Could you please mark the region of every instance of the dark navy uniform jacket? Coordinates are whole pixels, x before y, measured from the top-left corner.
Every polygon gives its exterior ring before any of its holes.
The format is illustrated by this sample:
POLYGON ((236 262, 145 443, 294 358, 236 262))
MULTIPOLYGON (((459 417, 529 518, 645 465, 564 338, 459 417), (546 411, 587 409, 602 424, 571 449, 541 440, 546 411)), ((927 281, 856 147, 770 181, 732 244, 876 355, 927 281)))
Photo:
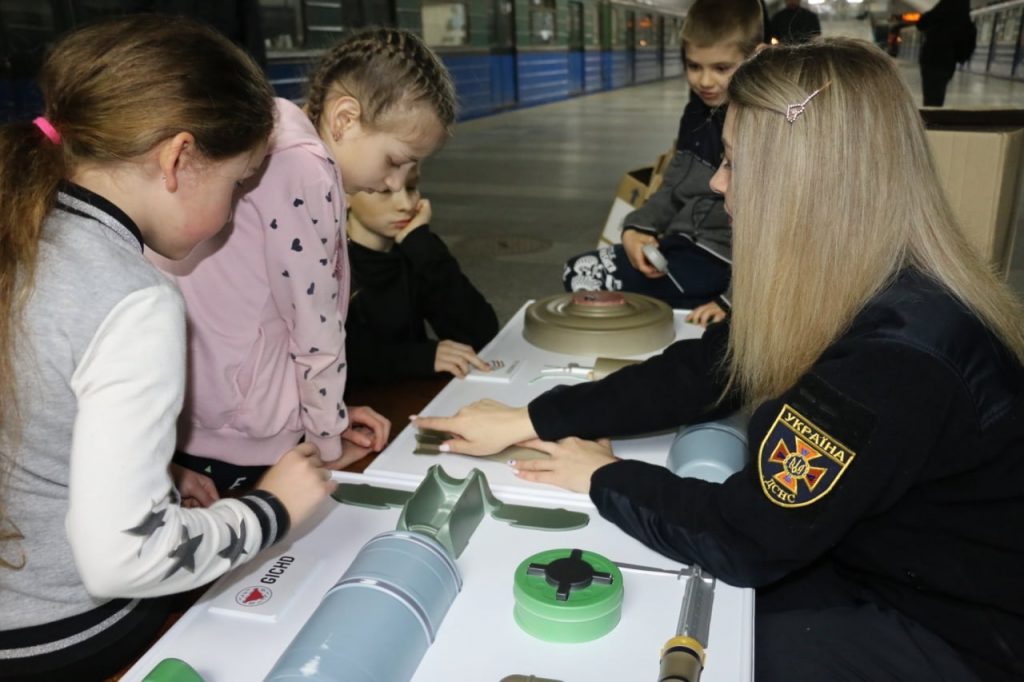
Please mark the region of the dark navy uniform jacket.
MULTIPOLYGON (((788 392, 757 407, 749 422, 750 464, 722 484, 675 477, 666 468, 625 460, 599 469, 592 478, 590 495, 601 514, 657 551, 684 563, 696 562, 729 584, 766 588, 802 569, 801 574, 823 568, 837 577, 831 589, 894 608, 945 638, 984 679, 1024 679, 1024 369, 967 309, 931 280, 909 270, 868 304, 849 329, 788 392)), ((572 435, 588 438, 649 432, 715 416, 710 409, 724 389, 721 375, 713 370, 723 357, 729 329, 724 324, 711 327, 702 339, 678 342, 647 362, 621 370, 602 381, 548 392, 530 403, 529 412, 540 438, 553 440, 572 435)), ((825 609, 835 596, 818 591, 809 597, 825 609)), ((724 413, 737 406, 726 404, 717 409, 724 413)))

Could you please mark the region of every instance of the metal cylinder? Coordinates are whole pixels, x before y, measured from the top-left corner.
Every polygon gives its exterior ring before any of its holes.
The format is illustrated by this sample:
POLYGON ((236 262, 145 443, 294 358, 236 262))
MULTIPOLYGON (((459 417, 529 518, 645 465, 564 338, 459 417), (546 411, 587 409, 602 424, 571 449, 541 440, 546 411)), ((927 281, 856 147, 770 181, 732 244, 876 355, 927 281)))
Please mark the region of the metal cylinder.
POLYGON ((723 419, 690 425, 680 428, 670 448, 667 466, 676 476, 702 479, 712 482, 722 482, 745 466, 749 456, 746 429, 748 418, 746 414, 738 412, 723 419))
POLYGON ((462 586, 461 574, 447 551, 435 540, 415 532, 392 531, 377 536, 366 543, 340 580, 327 593, 319 606, 282 655, 266 679, 272 682, 291 680, 334 682, 409 682, 462 586))

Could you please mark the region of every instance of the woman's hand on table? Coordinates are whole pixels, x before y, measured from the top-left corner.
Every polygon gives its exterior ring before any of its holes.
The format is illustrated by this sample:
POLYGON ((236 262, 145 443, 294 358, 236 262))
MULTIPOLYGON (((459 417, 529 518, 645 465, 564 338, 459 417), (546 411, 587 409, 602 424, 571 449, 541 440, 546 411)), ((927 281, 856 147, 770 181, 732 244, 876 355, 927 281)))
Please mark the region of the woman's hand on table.
POLYGON ((415 416, 411 417, 417 428, 429 429, 451 433, 454 437, 441 445, 440 449, 444 452, 481 456, 494 454, 510 446, 537 437, 526 407, 515 408, 493 400, 484 399, 461 408, 453 417, 431 417, 415 416))
POLYGON ((591 441, 571 437, 555 442, 542 441, 538 439, 522 442, 523 446, 547 453, 550 458, 521 461, 510 460, 509 464, 515 468, 517 476, 528 481, 550 484, 576 492, 589 494, 591 479, 595 470, 619 460, 613 454, 610 442, 606 439, 591 441))

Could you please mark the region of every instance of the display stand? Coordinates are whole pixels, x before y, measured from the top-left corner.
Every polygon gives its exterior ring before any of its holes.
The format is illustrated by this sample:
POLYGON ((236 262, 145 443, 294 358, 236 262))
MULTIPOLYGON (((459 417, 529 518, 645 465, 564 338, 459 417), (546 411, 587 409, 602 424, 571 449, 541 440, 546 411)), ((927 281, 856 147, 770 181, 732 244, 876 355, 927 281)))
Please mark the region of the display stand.
MULTIPOLYGON (((494 682, 516 675, 572 682, 638 682, 658 680, 660 648, 674 633, 685 581, 672 573, 685 568, 647 548, 599 516, 587 497, 517 479, 506 464, 456 455, 414 455, 416 433, 409 426, 363 474, 337 473, 338 481, 407 490, 415 489, 431 465, 440 464, 451 477, 464 478, 476 467, 486 475, 492 491, 506 504, 559 507, 591 515, 587 527, 558 532, 523 529, 486 517, 481 522, 457 562, 464 584, 412 678, 413 682, 446 682, 453 679, 494 682), (557 548, 578 548, 601 555, 621 566, 624 592, 620 622, 608 634, 589 642, 565 644, 540 641, 521 629, 514 620, 513 574, 517 566, 529 556, 557 548)), ((142 680, 163 658, 186 660, 206 682, 262 680, 368 539, 397 527, 401 509, 378 510, 340 504, 330 499, 315 517, 293 531, 289 539, 220 579, 124 676, 125 681, 142 680)), ((519 311, 481 355, 516 367, 507 377, 493 376, 451 381, 421 413, 446 416, 471 401, 488 397, 519 406, 567 378, 534 380, 546 366, 592 365, 595 359, 545 352, 527 344, 521 336, 523 312, 519 311)), ((717 583, 703 682, 745 682, 753 678, 753 591, 717 583)), ((614 441, 616 455, 663 464, 674 433, 614 441)), ((701 329, 684 323, 676 312, 676 338, 696 338, 701 329)))

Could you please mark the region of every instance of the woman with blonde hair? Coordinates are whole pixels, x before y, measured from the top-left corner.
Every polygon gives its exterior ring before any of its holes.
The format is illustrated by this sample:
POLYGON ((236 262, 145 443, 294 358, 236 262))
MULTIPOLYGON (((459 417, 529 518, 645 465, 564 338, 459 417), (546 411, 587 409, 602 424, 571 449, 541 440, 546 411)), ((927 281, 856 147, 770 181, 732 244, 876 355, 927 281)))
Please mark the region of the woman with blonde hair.
POLYGON ((728 583, 757 588, 756 663, 758 680, 1009 680, 1024 677, 1024 496, 1024 336, 1021 305, 967 245, 938 183, 918 113, 892 61, 878 49, 855 40, 829 40, 807 46, 769 48, 739 68, 731 82, 723 164, 712 181, 734 220, 734 313, 731 322, 712 326, 701 340, 677 342, 661 355, 595 382, 544 394, 522 409, 487 401, 468 406, 453 418, 419 418, 419 425, 457 433, 448 450, 483 455, 519 441, 549 453, 551 459, 513 463, 521 477, 588 493, 601 514, 653 548, 678 561, 697 564, 728 583), (648 432, 716 416, 745 405, 749 410, 750 464, 721 484, 677 477, 659 466, 616 459, 607 443, 579 439, 648 432))

